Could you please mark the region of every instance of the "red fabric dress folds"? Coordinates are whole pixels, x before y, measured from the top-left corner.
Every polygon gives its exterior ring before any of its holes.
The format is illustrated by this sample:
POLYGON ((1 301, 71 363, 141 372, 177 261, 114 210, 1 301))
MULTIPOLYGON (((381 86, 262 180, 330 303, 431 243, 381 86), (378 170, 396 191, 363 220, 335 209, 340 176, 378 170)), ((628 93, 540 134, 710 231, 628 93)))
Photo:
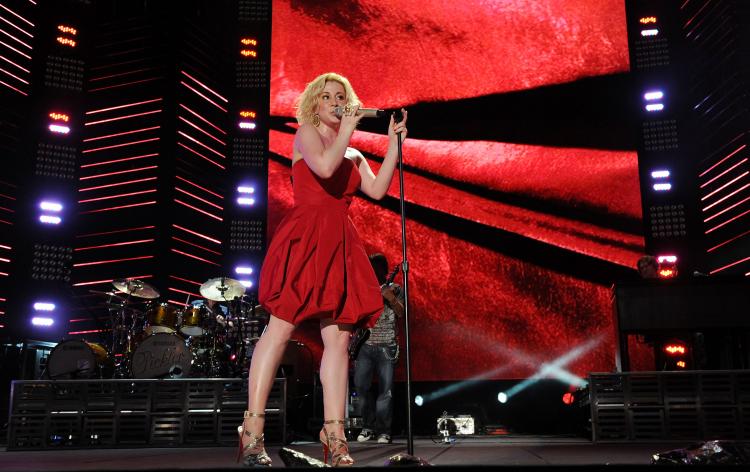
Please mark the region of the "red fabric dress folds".
POLYGON ((323 179, 314 174, 303 159, 295 162, 292 167, 294 198, 294 207, 280 223, 271 241, 260 273, 259 302, 275 316, 296 325, 308 319, 332 318, 336 323, 373 326, 383 308, 383 303, 379 285, 362 242, 348 214, 348 209, 361 180, 358 169, 350 159, 345 158, 332 177, 323 179))

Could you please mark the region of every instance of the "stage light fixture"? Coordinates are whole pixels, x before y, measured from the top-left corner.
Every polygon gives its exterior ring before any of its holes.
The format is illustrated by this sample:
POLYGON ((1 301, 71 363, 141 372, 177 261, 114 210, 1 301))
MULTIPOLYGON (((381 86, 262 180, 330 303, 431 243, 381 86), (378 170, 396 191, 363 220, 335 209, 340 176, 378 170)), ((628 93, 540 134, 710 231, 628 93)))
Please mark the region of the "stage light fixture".
POLYGON ((690 355, 690 347, 688 343, 681 339, 673 339, 666 339, 660 346, 664 357, 663 365, 668 370, 677 370, 686 369, 688 366, 688 359, 690 355))
POLYGON ((497 398, 500 403, 503 404, 507 403, 508 399, 508 395, 504 392, 499 392, 497 398))
POLYGON ((255 190, 253 186, 247 185, 241 185, 237 187, 238 198, 236 199, 237 203, 241 206, 253 206, 256 200, 248 195, 254 194, 255 190))
POLYGON ((62 219, 58 216, 45 215, 41 215, 40 214, 39 219, 40 223, 57 225, 61 223, 62 219))
POLYGON ((50 112, 48 116, 52 119, 52 120, 57 121, 69 122, 70 119, 69 115, 62 113, 54 112, 50 112))
POLYGON ((75 40, 61 36, 60 36, 55 39, 61 45, 74 48, 77 44, 75 40))
POLYGON ((673 356, 680 356, 686 354, 688 348, 684 344, 672 342, 673 343, 668 343, 664 345, 663 349, 666 354, 673 356))
POLYGON ((252 267, 246 266, 236 266, 235 269, 235 273, 237 274, 244 275, 248 275, 253 273, 253 271, 252 267))
POLYGON ((241 185, 237 187, 237 192, 241 194, 254 194, 255 190, 254 187, 247 185, 241 185))
POLYGON ((41 223, 57 225, 61 223, 62 219, 60 215, 48 214, 51 213, 55 213, 59 214, 63 210, 63 206, 61 203, 54 201, 44 200, 39 203, 39 207, 42 211, 38 218, 41 223))
POLYGON ((63 46, 74 48, 77 46, 77 41, 73 37, 77 35, 77 29, 73 27, 68 25, 61 24, 57 25, 57 29, 62 35, 56 37, 56 42, 63 46))
POLYGON ((640 23, 645 25, 648 24, 656 24, 657 22, 657 17, 653 16, 648 16, 644 17, 641 17, 639 20, 640 23))
POLYGON ((48 301, 38 301, 33 303, 32 307, 35 312, 42 312, 48 315, 43 315, 35 313, 32 317, 31 320, 32 325, 40 327, 48 327, 54 325, 54 319, 49 316, 49 312, 50 313, 55 311, 56 305, 48 301))
POLYGON ((654 29, 649 29, 641 30, 641 36, 646 37, 651 37, 656 36, 659 34, 659 30, 656 28, 652 28, 654 29))
POLYGON ((63 208, 62 204, 58 203, 59 202, 45 201, 41 201, 39 206, 42 210, 56 212, 60 212, 63 208))
POLYGON ((250 131, 254 130, 258 127, 255 121, 257 114, 254 110, 240 110, 239 114, 240 118, 238 122, 239 128, 243 130, 250 131))
POLYGON ((57 26, 58 31, 65 34, 69 34, 74 36, 77 35, 77 30, 73 27, 66 25, 62 25, 62 24, 57 26))
POLYGON ((36 311, 54 311, 56 307, 54 303, 46 302, 35 302, 33 305, 33 309, 36 311))
POLYGON ((70 116, 69 114, 57 111, 51 111, 48 115, 51 121, 48 125, 49 131, 59 134, 70 134, 71 129, 68 125, 70 121, 70 116))
POLYGON ((658 179, 667 178, 671 175, 669 170, 655 170, 651 172, 651 177, 655 179, 658 179))
POLYGON ((417 395, 414 400, 414 402, 416 405, 421 407, 424 403, 424 399, 421 395, 417 395))
POLYGON ((47 317, 32 317, 31 321, 32 325, 40 327, 49 327, 53 325, 55 321, 51 318, 47 317))
POLYGON ((651 90, 644 92, 643 97, 644 101, 648 103, 645 104, 645 111, 650 112, 662 111, 664 108, 664 104, 658 101, 663 99, 665 94, 662 90, 651 90))
POLYGON ((672 184, 668 180, 671 174, 668 169, 656 169, 651 172, 651 178, 656 182, 652 184, 652 189, 658 192, 664 192, 672 190, 672 184))
POLYGON ((239 205, 244 206, 252 206, 255 204, 255 200, 252 198, 242 197, 240 197, 236 200, 239 205))
POLYGON ((257 39, 249 37, 244 37, 240 39, 241 46, 240 50, 240 54, 245 58, 257 58, 258 54, 256 49, 258 44, 257 39))
POLYGON ((50 124, 48 127, 49 131, 59 134, 69 134, 70 130, 70 127, 63 125, 54 124, 50 124))
POLYGON ((562 402, 566 405, 570 405, 574 403, 575 398, 572 392, 566 392, 562 397, 562 402))
POLYGON ((678 274, 678 270, 677 263, 678 259, 676 255, 660 255, 656 257, 659 265, 658 273, 659 277, 664 278, 675 278, 678 274))

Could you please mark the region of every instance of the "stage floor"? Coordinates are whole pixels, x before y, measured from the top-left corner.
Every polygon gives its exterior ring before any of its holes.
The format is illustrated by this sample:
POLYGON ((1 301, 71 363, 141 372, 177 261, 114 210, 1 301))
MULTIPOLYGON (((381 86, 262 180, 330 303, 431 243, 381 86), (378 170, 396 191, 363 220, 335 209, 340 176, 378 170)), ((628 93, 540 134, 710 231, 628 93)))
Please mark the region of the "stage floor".
MULTIPOLYGON (((650 464, 652 454, 688 446, 694 443, 689 441, 650 443, 593 443, 585 439, 547 436, 503 436, 499 437, 470 437, 459 439, 451 444, 435 443, 429 438, 417 438, 414 442, 414 453, 432 465, 453 467, 460 466, 607 466, 640 466, 650 464)), ((227 447, 196 447, 192 448, 158 448, 34 451, 0 451, 0 470, 5 472, 28 471, 158 470, 192 469, 213 470, 240 468, 234 461, 236 449, 227 447)), ((406 451, 406 440, 401 439, 387 446, 371 442, 363 443, 351 442, 351 453, 358 467, 382 467, 390 456, 406 451)), ((317 459, 321 458, 321 445, 309 442, 297 442, 286 446, 317 459)), ((280 447, 268 447, 275 467, 285 467, 277 454, 280 447)))

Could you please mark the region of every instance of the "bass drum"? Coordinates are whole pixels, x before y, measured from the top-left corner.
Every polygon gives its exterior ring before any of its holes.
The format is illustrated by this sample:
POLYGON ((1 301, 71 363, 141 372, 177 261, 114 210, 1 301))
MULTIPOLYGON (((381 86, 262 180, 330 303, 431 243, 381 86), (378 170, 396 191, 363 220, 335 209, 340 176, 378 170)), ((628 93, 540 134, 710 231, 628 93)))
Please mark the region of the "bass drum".
POLYGON ((80 340, 66 340, 57 344, 50 353, 47 360, 47 373, 52 380, 65 379, 104 378, 111 374, 112 363, 105 348, 101 345, 80 340))
POLYGON ((185 344, 184 339, 176 334, 164 333, 158 333, 147 337, 136 347, 131 359, 131 371, 133 378, 178 378, 189 375, 192 357, 185 344))

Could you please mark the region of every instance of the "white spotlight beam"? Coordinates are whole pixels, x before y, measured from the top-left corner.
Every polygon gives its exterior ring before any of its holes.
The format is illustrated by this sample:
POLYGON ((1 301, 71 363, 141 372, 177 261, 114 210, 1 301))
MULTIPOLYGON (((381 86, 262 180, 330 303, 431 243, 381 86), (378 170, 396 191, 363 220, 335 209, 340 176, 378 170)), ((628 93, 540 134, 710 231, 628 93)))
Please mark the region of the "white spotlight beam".
MULTIPOLYGON (((532 376, 505 391, 508 399, 525 389, 536 383, 542 378, 551 375, 558 378, 563 367, 578 358, 598 345, 604 339, 602 334, 577 347, 560 357, 549 363, 542 364, 541 368, 532 376)), ((579 377, 573 376, 581 380, 576 386, 585 386, 587 383, 579 377)))
MULTIPOLYGON (((495 339, 490 339, 482 332, 471 332, 471 338, 477 340, 479 345, 486 346, 492 346, 491 351, 510 359, 511 363, 500 369, 512 367, 514 365, 519 364, 536 369, 541 365, 544 365, 544 360, 530 353, 518 349, 514 349, 498 344, 495 339)), ((582 378, 564 369, 559 367, 550 371, 550 375, 564 382, 576 383, 585 382, 582 378)), ((493 370, 479 374, 474 378, 482 380, 498 373, 493 370)), ((458 325, 454 323, 449 323, 448 329, 466 330, 465 325, 458 325)), ((603 337, 600 333, 599 338, 603 337)))
POLYGON ((536 368, 541 364, 542 368, 531 377, 518 385, 531 381, 532 383, 545 376, 551 376, 563 382, 578 386, 584 386, 588 383, 580 377, 564 369, 563 366, 571 362, 584 353, 599 344, 603 338, 603 333, 581 346, 572 350, 550 363, 546 363, 531 354, 516 349, 512 349, 496 344, 495 340, 490 341, 481 333, 472 333, 472 337, 479 340, 482 345, 493 346, 493 351, 499 351, 506 357, 510 358, 513 362, 481 373, 468 379, 455 383, 430 393, 422 395, 424 403, 437 399, 465 388, 476 382, 487 379, 510 369, 521 360, 520 364, 536 368), (579 352, 581 348, 587 348, 583 351, 579 352))

